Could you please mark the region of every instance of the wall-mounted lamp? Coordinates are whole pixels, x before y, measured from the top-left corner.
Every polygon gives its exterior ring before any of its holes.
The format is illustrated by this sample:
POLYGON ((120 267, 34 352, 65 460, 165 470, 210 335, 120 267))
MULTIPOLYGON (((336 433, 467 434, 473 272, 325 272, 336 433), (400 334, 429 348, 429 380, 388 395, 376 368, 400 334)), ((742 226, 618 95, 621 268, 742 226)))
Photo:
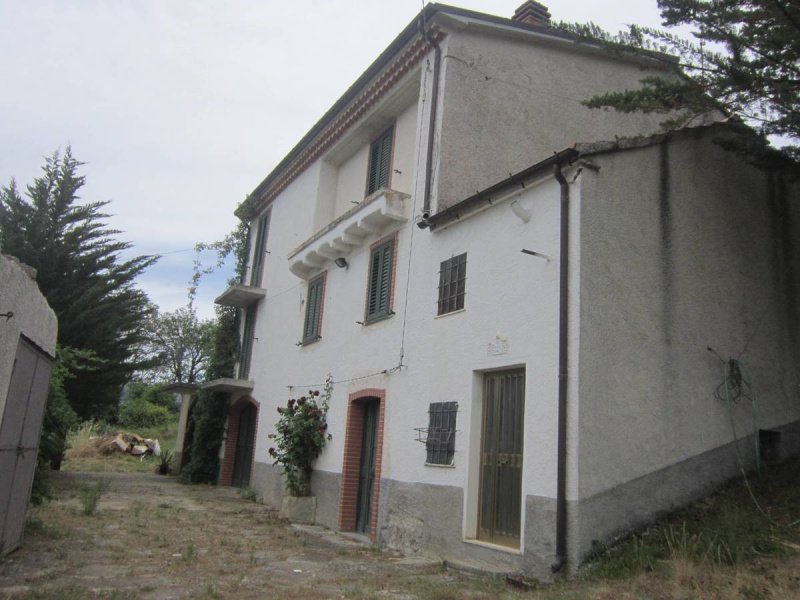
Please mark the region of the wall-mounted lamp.
POLYGON ((334 260, 334 262, 338 268, 346 268, 348 267, 348 263, 345 257, 339 257, 334 260))
POLYGON ((518 200, 514 200, 510 205, 510 207, 515 216, 525 223, 529 222, 531 218, 531 212, 520 204, 518 200))

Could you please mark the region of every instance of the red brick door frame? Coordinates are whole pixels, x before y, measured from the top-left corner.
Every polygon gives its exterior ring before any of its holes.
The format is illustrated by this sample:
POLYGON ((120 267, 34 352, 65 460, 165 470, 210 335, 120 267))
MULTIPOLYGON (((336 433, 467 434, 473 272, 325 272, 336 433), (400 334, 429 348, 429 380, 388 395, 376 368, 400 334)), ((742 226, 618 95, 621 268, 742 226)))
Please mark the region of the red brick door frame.
MULTIPOLYGON (((234 466, 239 430, 239 421, 241 413, 246 406, 250 405, 254 405, 256 410, 256 425, 254 435, 254 448, 258 433, 258 415, 260 404, 253 398, 249 396, 242 396, 229 406, 228 414, 227 433, 225 443, 225 448, 221 466, 219 482, 220 486, 231 486, 233 478, 234 466)), ((253 463, 255 460, 255 452, 253 452, 253 463)))
POLYGON ((378 401, 378 418, 375 445, 376 450, 375 461, 375 474, 371 496, 369 536, 374 543, 377 538, 377 528, 382 458, 382 449, 386 392, 384 389, 368 388, 350 394, 348 399, 341 487, 340 492, 338 521, 340 531, 356 531, 359 476, 361 458, 364 415, 364 406, 371 401, 378 401))

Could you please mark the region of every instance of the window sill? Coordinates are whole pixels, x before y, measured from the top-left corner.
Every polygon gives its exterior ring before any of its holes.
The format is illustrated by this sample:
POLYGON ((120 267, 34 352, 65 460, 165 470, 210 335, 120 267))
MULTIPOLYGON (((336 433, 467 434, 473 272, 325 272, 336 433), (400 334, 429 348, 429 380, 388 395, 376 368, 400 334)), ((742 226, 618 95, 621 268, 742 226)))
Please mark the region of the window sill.
POLYGON ((363 322, 363 326, 369 326, 381 322, 385 321, 389 319, 395 315, 394 311, 385 315, 377 316, 370 319, 363 322))
POLYGON ((458 314, 465 313, 467 309, 463 308, 461 309, 460 309, 441 314, 442 315, 437 315, 433 318, 435 319, 439 319, 447 317, 458 314))
POLYGON ((424 462, 424 466, 428 467, 439 468, 449 469, 453 469, 455 468, 455 464, 454 463, 448 464, 441 464, 424 462))
POLYGON ((323 337, 319 336, 318 337, 311 339, 307 340, 303 340, 299 345, 301 347, 306 347, 312 345, 321 341, 323 337))
POLYGON ((474 545, 514 555, 522 555, 522 550, 519 548, 514 548, 486 542, 471 538, 464 538, 461 542, 468 544, 474 545))

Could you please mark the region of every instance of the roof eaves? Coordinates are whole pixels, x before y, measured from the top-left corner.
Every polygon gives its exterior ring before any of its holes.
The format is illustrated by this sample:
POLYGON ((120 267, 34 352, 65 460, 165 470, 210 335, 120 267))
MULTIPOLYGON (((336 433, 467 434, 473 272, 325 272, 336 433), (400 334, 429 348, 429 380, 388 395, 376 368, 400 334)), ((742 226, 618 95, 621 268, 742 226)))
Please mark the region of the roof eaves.
MULTIPOLYGON (((568 42, 584 44, 588 47, 594 46, 591 41, 561 30, 524 23, 501 17, 439 3, 429 3, 412 20, 378 57, 330 108, 234 211, 235 215, 243 220, 250 220, 261 207, 263 197, 268 190, 314 141, 357 96, 368 83, 379 74, 406 45, 418 35, 422 27, 433 19, 437 13, 470 19, 536 34, 568 42)), ((677 58, 664 54, 646 50, 630 50, 634 54, 642 55, 664 62, 677 62, 677 58)), ((597 48, 603 47, 596 43, 597 48)))
POLYGON ((572 164, 581 154, 574 146, 558 152, 547 158, 465 199, 458 202, 418 223, 419 228, 429 228, 433 231, 438 228, 452 223, 471 214, 478 209, 487 204, 491 204, 496 200, 506 195, 509 190, 515 187, 524 187, 525 182, 545 172, 545 170, 557 164, 572 164))

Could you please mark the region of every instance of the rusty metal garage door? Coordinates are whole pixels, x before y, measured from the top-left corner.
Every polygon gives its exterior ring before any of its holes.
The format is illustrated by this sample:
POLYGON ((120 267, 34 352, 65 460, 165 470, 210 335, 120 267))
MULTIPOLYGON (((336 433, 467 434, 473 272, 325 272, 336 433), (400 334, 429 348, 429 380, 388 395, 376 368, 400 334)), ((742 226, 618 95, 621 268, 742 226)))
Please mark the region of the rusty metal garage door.
POLYGON ((49 388, 49 382, 52 369, 52 359, 27 340, 21 337, 18 344, 5 407, 0 424, 0 555, 7 553, 19 544, 23 531, 27 507, 33 479, 43 415, 49 388))

